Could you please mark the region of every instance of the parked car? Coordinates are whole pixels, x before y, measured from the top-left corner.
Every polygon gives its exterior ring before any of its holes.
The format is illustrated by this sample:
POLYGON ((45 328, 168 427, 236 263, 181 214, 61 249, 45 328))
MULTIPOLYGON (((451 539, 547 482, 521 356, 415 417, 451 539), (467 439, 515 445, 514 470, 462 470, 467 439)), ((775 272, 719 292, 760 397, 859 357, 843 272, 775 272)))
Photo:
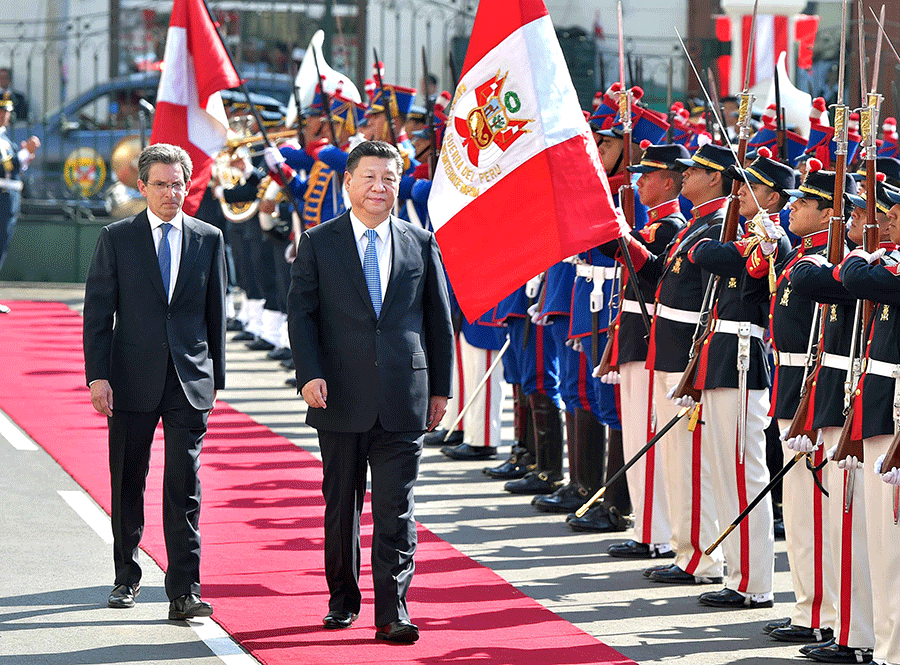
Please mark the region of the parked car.
MULTIPOLYGON (((127 153, 149 142, 152 124, 152 115, 160 73, 153 71, 122 76, 97 85, 67 103, 60 109, 47 115, 38 123, 17 122, 10 130, 13 140, 17 141, 34 133, 41 141, 41 146, 34 160, 23 175, 24 182, 23 213, 36 213, 77 208, 87 215, 104 216, 109 214, 108 188, 117 181, 113 156, 127 153)), ((291 94, 292 86, 290 77, 282 74, 263 74, 247 78, 246 85, 253 95, 254 103, 268 109, 282 108, 291 94)))

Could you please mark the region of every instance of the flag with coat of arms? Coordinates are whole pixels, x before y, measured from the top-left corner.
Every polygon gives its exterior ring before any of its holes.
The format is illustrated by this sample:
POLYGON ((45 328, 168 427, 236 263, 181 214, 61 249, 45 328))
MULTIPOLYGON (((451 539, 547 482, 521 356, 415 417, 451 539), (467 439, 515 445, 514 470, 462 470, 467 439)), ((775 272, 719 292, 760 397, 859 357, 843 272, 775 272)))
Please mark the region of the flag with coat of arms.
POLYGON ((185 199, 183 209, 186 214, 194 215, 208 185, 214 156, 226 145, 228 122, 219 90, 238 87, 241 82, 203 0, 174 0, 167 37, 150 143, 170 143, 185 148, 194 164, 190 190, 185 199))
POLYGON ((628 229, 615 207, 593 136, 582 112, 550 18, 542 0, 480 0, 463 70, 451 107, 428 206, 453 290, 467 319, 473 321, 535 275, 564 258, 620 236, 628 229))

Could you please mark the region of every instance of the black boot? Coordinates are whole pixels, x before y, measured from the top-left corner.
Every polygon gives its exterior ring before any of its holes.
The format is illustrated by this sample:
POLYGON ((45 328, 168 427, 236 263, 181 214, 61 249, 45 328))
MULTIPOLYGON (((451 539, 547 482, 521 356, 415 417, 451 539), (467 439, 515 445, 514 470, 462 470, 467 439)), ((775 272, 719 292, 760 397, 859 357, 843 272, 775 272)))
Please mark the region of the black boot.
POLYGON ((558 407, 552 399, 541 393, 534 393, 528 396, 533 419, 537 466, 535 470, 528 473, 522 478, 505 484, 504 489, 514 494, 550 494, 562 485, 562 423, 558 407))
POLYGON ((574 413, 566 411, 565 415, 567 452, 569 460, 569 468, 570 482, 564 485, 549 495, 536 495, 532 501, 532 505, 539 511, 564 514, 574 511, 584 503, 584 497, 586 493, 580 484, 577 471, 577 450, 575 417, 574 413))
POLYGON ((533 470, 535 463, 533 454, 534 448, 533 427, 530 409, 519 384, 513 384, 513 396, 514 430, 516 440, 512 447, 511 455, 507 460, 497 467, 486 467, 482 469, 483 473, 492 478, 506 480, 512 480, 524 477, 527 472, 533 470))
MULTIPOLYGON (((622 474, 620 478, 608 488, 604 496, 604 502, 616 510, 619 515, 626 516, 631 515, 632 509, 629 492, 627 484, 626 475, 622 474)), ((607 478, 611 477, 624 466, 625 462, 621 430, 609 428, 607 466, 607 478)))

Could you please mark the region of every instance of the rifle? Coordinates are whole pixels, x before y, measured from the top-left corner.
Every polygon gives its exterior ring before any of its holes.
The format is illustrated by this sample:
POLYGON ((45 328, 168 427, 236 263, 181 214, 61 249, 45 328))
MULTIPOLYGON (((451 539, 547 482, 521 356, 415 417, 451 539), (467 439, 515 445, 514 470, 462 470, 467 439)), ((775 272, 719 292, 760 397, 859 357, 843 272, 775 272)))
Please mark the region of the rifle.
POLYGON ((398 145, 396 133, 394 125, 394 120, 393 111, 391 103, 392 100, 388 98, 386 90, 384 86, 381 71, 380 60, 378 56, 377 48, 373 47, 373 51, 375 59, 375 63, 374 73, 376 82, 381 93, 381 97, 387 122, 391 144, 396 147, 398 145))
MULTIPOLYGON (((333 146, 340 148, 332 116, 332 107, 331 98, 325 89, 325 81, 321 74, 317 54, 317 48, 312 48, 313 58, 319 83, 319 87, 330 133, 333 146)), ((338 208, 339 184, 338 186, 337 172, 332 172, 331 184, 332 196, 332 211, 337 215, 338 208)))
MULTIPOLYGON (((438 149, 435 129, 434 108, 434 99, 426 93, 425 95, 426 117, 430 137, 431 151, 428 157, 428 164, 429 178, 433 178, 437 162, 438 149)), ((426 50, 423 44, 422 50, 423 77, 426 82, 429 78, 429 74, 426 50)))
POLYGON ((774 71, 775 98, 776 112, 776 136, 777 156, 780 162, 787 163, 787 156, 785 153, 785 142, 786 138, 784 112, 781 103, 780 78, 777 65, 774 71))

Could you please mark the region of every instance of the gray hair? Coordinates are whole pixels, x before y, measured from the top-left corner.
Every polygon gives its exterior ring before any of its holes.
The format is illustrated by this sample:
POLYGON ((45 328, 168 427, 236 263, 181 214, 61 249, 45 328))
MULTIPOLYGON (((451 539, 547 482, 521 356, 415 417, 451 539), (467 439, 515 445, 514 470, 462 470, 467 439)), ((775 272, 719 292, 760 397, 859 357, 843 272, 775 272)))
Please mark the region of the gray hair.
POLYGON ((156 163, 169 164, 180 164, 186 183, 190 180, 193 168, 191 158, 184 149, 175 145, 163 143, 157 143, 146 147, 141 152, 138 158, 138 178, 146 184, 151 166, 156 163))

